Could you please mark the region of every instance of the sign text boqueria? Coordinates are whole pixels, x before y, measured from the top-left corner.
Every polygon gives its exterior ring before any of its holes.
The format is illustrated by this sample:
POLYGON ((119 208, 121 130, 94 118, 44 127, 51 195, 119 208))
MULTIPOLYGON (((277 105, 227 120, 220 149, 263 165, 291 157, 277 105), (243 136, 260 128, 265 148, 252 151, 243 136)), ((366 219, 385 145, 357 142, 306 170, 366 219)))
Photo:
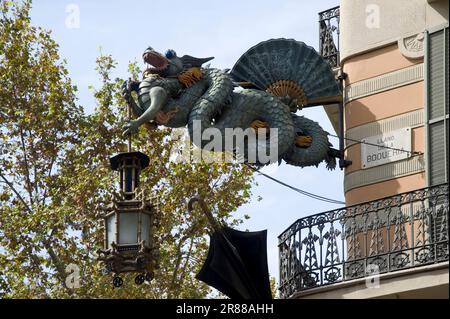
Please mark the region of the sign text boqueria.
POLYGON ((393 131, 384 134, 366 138, 361 145, 361 156, 362 168, 367 168, 376 166, 405 159, 409 156, 411 149, 411 128, 404 128, 399 130, 393 131))

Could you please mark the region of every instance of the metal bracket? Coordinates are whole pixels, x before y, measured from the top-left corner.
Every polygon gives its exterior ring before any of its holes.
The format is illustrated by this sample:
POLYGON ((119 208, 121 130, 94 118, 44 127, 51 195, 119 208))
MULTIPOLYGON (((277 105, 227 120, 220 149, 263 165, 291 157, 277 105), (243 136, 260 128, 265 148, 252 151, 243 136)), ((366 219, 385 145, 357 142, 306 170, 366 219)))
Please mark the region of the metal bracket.
POLYGON ((350 160, 340 159, 339 162, 339 166, 342 170, 343 169, 351 165, 352 165, 352 161, 350 160))
POLYGON ((338 73, 337 79, 342 82, 343 81, 347 79, 348 75, 348 74, 342 71, 342 68, 339 69, 339 75, 338 73))

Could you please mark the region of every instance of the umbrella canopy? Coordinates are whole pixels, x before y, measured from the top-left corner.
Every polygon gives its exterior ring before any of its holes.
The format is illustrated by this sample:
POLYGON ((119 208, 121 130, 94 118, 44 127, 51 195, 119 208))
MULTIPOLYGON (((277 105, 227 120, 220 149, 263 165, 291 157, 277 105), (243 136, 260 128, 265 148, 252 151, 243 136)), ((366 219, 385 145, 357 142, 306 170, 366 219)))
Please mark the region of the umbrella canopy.
POLYGON ((206 208, 206 206, 198 197, 190 201, 190 208, 193 201, 199 201, 214 230, 211 236, 209 250, 207 258, 197 278, 220 291, 232 299, 272 299, 267 261, 267 231, 251 232, 243 232, 221 225, 214 220, 211 213, 206 208))

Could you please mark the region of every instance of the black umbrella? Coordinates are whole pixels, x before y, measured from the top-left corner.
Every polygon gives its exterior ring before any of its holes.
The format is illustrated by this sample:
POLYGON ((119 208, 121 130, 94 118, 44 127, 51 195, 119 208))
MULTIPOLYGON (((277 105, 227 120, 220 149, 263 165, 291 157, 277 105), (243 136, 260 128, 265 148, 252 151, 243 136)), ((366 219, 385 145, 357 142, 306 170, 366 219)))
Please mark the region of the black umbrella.
POLYGON ((199 202, 203 211, 207 217, 214 231, 211 235, 208 256, 201 270, 197 276, 198 279, 220 291, 232 299, 272 299, 267 262, 267 231, 251 232, 243 232, 221 225, 215 220, 202 198, 197 196, 189 201, 189 210, 192 211, 192 206, 194 202, 199 202))

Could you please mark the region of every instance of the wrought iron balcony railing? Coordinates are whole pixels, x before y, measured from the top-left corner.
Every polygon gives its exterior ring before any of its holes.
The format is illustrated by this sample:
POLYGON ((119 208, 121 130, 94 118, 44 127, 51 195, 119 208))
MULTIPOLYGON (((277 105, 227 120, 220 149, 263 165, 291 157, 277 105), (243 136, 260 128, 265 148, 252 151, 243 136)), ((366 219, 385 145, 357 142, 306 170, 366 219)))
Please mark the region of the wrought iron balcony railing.
POLYGON ((376 273, 380 274, 447 261, 449 257, 448 232, 448 184, 443 184, 349 207, 318 214, 300 219, 279 236, 280 272, 280 290, 282 299, 292 297, 295 293, 318 287, 370 276, 376 273))
POLYGON ((332 67, 339 67, 339 29, 340 7, 338 6, 319 13, 319 52, 322 57, 329 62, 332 67))

